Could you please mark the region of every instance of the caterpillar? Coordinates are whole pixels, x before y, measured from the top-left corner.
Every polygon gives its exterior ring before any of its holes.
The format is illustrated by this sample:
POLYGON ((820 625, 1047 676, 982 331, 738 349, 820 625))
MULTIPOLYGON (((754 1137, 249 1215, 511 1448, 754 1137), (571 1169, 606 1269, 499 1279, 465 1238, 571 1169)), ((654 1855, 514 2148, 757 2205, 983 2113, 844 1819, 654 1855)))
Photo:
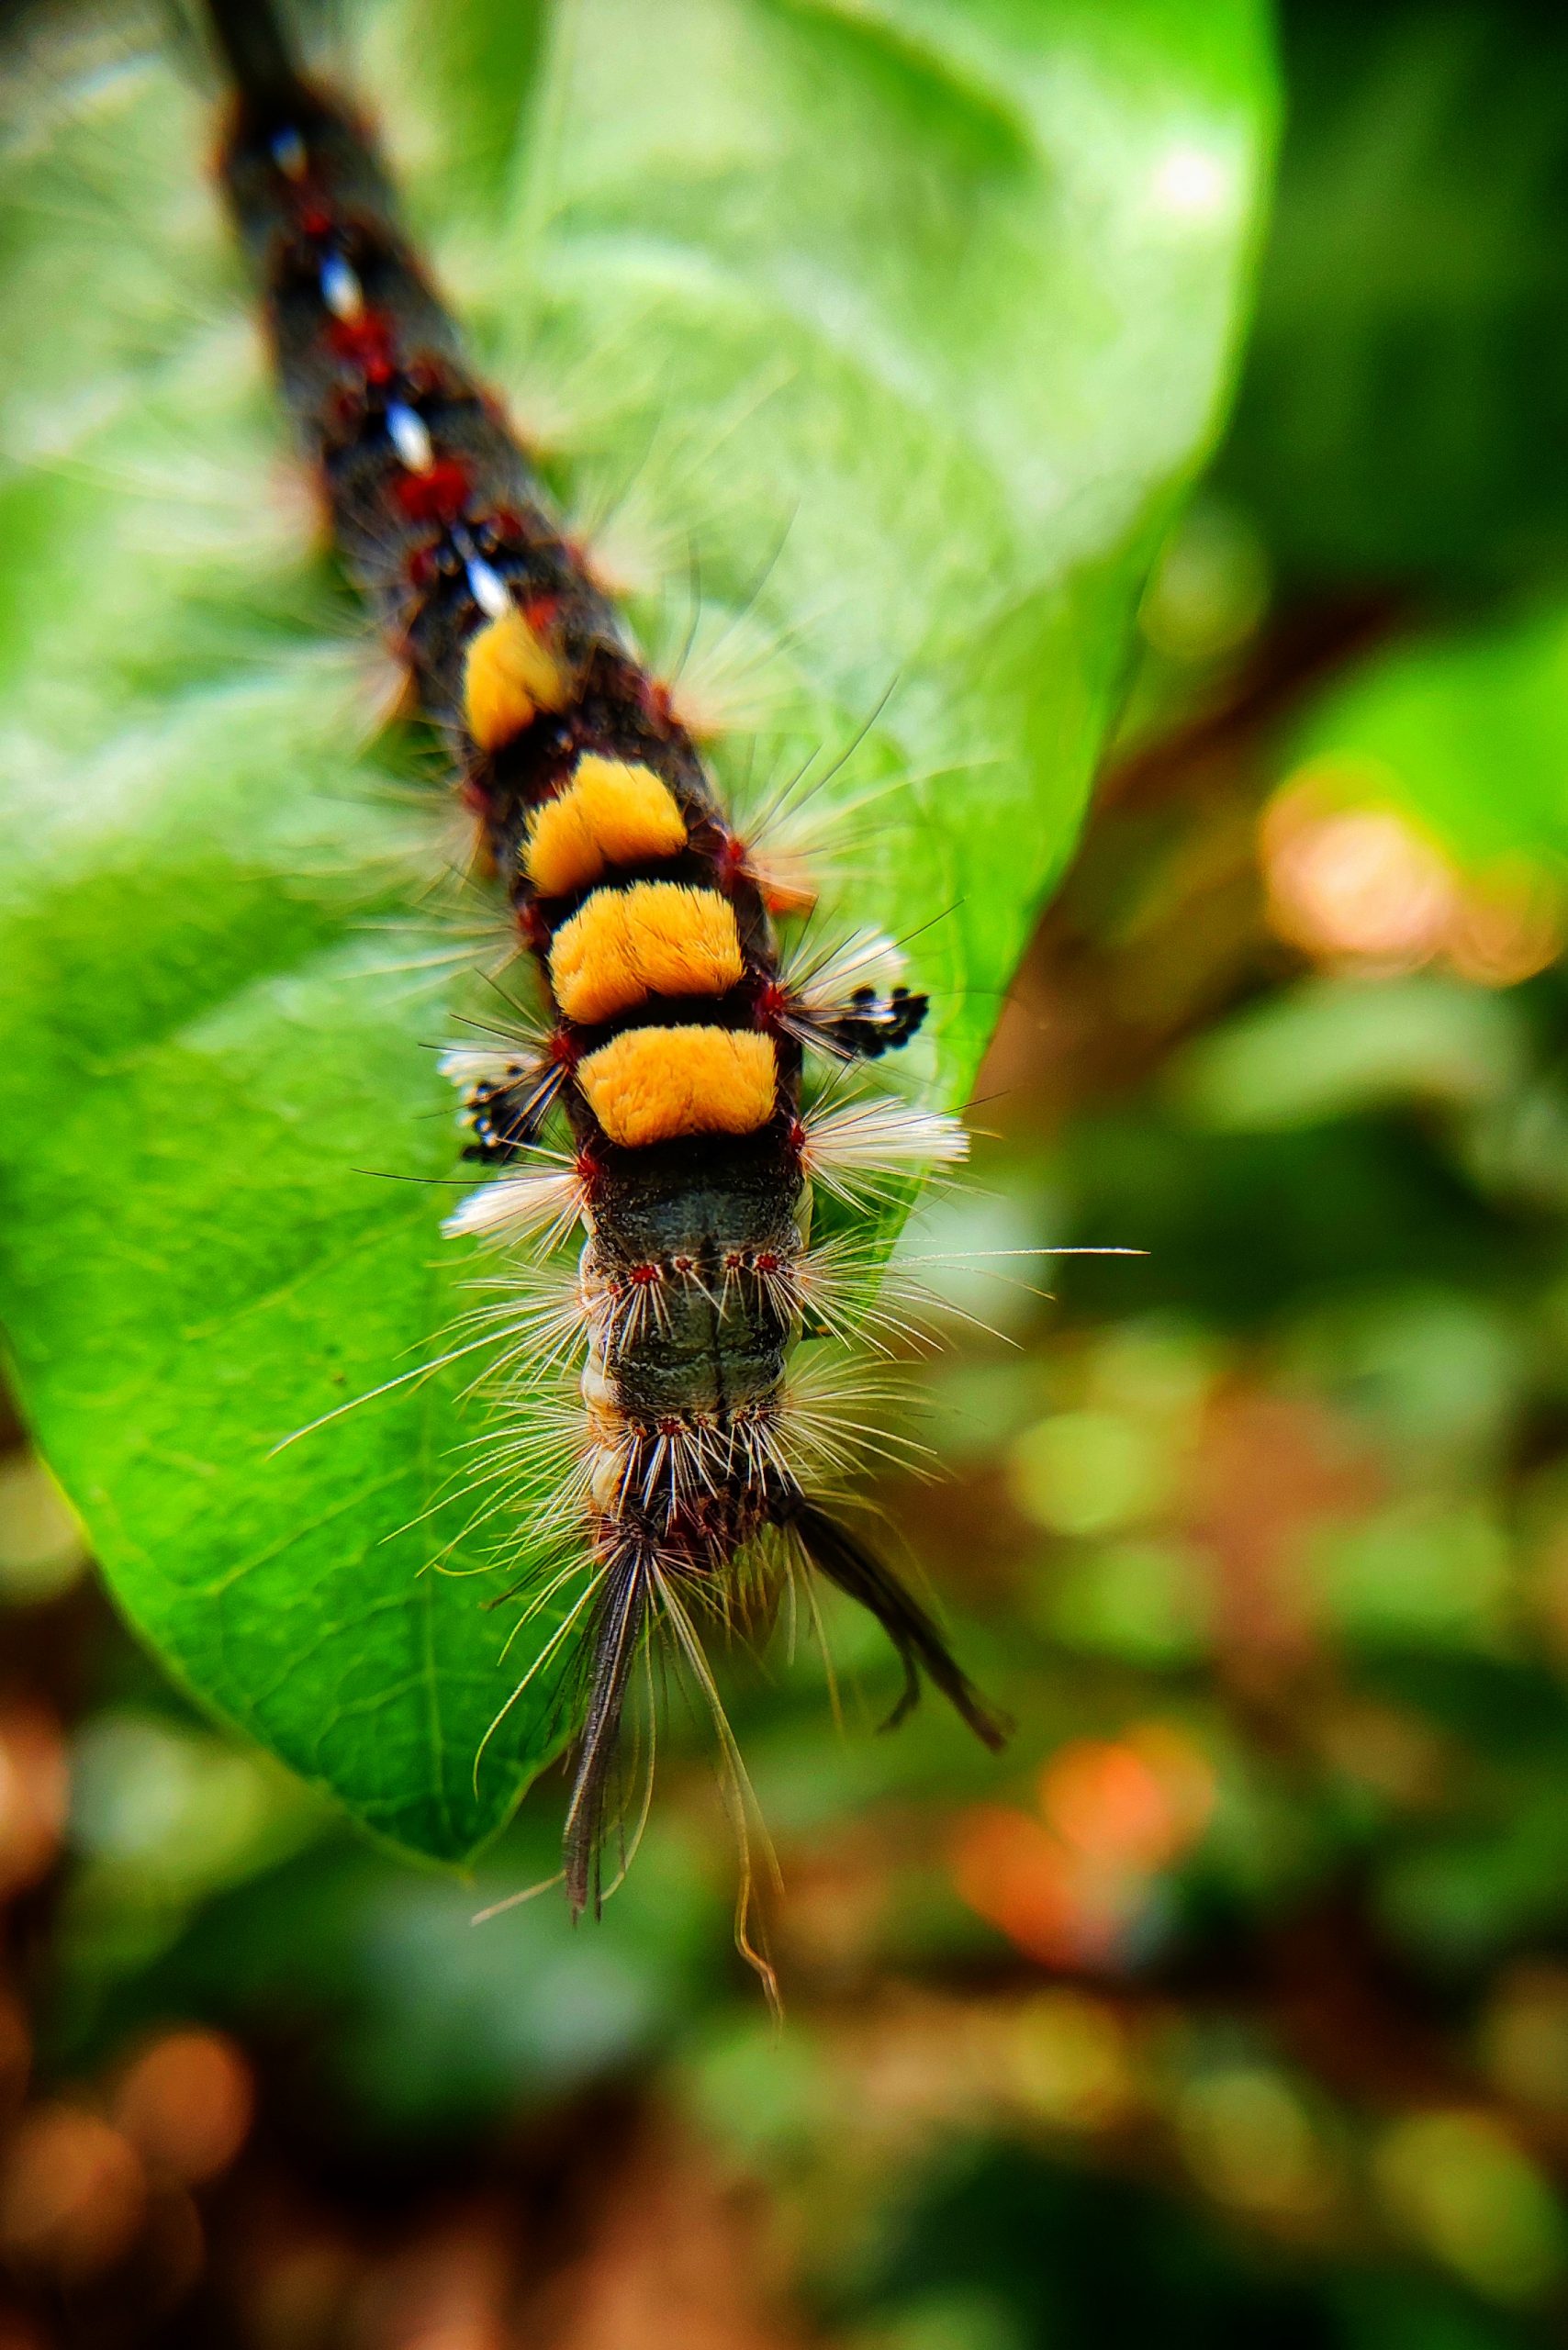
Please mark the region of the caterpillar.
POLYGON ((404 232, 388 173, 355 108, 298 65, 278 18, 257 0, 209 0, 209 21, 233 90, 218 154, 218 176, 263 308, 282 397, 318 478, 339 555, 406 673, 413 703, 449 747, 454 781, 507 903, 517 947, 535 961, 546 1015, 537 1033, 449 1055, 471 1158, 487 1175, 444 1228, 521 1250, 583 1228, 567 1320, 581 1347, 580 1416, 570 1504, 587 1582, 579 1610, 585 1667, 562 1871, 574 1914, 603 1898, 602 1856, 623 1716, 640 1662, 661 1629, 700 1677, 700 1625, 759 1612, 755 1593, 799 1561, 868 1608, 890 1639, 904 1670, 899 1719, 927 1680, 990 1747, 1003 1735, 924 1607, 834 1511, 795 1437, 789 1362, 805 1327, 826 1318, 833 1250, 808 1240, 813 1188, 860 1197, 856 1179, 953 1163, 967 1147, 960 1124, 873 1094, 811 1113, 801 1106, 807 1054, 839 1068, 876 1061, 917 1034, 928 999, 877 973, 879 943, 862 939, 801 970, 784 962, 775 927, 779 893, 734 827, 668 688, 652 676, 496 401, 465 365, 458 332, 404 232))

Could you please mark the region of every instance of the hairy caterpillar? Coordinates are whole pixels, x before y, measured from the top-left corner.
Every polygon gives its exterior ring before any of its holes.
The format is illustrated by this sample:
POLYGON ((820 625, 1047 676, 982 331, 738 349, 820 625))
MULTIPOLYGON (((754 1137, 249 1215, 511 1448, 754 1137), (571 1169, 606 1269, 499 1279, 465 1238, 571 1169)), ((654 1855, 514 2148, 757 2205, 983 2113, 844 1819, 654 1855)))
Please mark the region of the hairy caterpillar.
POLYGON ((349 106, 299 73, 269 11, 252 0, 212 0, 211 17, 238 92, 219 158, 223 185, 263 300, 286 403, 319 474, 340 553, 407 670, 420 711, 447 739, 460 788, 542 981, 550 1017, 537 1036, 449 1058, 465 1098, 469 1154, 492 1170, 447 1229, 519 1244, 581 1224, 587 1233, 568 1315, 583 1350, 580 1452, 570 1499, 580 1516, 588 1670, 564 1863, 572 1907, 594 1902, 621 1721, 639 1660, 661 1626, 700 1674, 699 1622, 767 1611, 769 1535, 870 1610, 903 1660, 906 1708, 924 1673, 989 1745, 1001 1734, 923 1607, 823 1504, 798 1433, 786 1371, 804 1321, 831 1321, 831 1254, 806 1240, 811 1187, 961 1157, 962 1128, 887 1101, 802 1114, 801 1076, 808 1050, 840 1064, 876 1059, 916 1033, 926 1000, 876 977, 875 942, 861 942, 802 972, 781 965, 763 872, 728 822, 688 728, 636 655, 612 605, 560 526, 499 410, 465 369, 455 330, 409 248, 375 150, 349 106), (570 1131, 564 1160, 541 1147, 550 1118, 570 1131))

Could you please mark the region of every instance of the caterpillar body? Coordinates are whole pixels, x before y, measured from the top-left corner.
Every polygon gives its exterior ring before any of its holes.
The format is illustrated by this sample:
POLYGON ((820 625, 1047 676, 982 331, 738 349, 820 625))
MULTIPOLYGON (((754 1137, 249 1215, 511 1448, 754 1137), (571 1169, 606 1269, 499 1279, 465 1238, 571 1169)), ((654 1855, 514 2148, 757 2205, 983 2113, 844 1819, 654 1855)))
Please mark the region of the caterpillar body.
POLYGON ((746 1561, 768 1530, 877 1617, 902 1658, 906 1708, 924 1674, 989 1745, 1002 1735, 925 1610, 816 1494, 791 1440, 787 1361, 812 1298, 813 1254, 805 1239, 812 1181, 961 1157, 965 1136, 956 1123, 877 1101, 802 1115, 802 1056, 813 1048, 840 1063, 876 1058, 914 1035, 927 1010, 924 996, 869 979, 873 950, 857 946, 802 977, 782 966, 763 874, 727 820, 696 744, 569 538, 498 407, 465 367, 456 330, 410 247, 375 146, 349 105, 299 72, 270 12, 252 0, 211 0, 210 18, 236 92, 221 143, 219 176, 263 303, 285 403, 319 478, 339 553, 407 671, 421 715, 439 728, 549 1007, 546 1028, 514 1049, 453 1053, 473 1158, 491 1173, 446 1227, 510 1243, 580 1223, 586 1232, 572 1306, 585 1349, 576 1502, 588 1583, 585 1691, 566 1836, 565 1881, 575 1910, 600 1897, 600 1854, 622 1718, 639 1659, 660 1623, 675 1623, 689 1662, 693 1618, 728 1614, 746 1561), (566 1161, 540 1153, 552 1114, 570 1129, 566 1161))

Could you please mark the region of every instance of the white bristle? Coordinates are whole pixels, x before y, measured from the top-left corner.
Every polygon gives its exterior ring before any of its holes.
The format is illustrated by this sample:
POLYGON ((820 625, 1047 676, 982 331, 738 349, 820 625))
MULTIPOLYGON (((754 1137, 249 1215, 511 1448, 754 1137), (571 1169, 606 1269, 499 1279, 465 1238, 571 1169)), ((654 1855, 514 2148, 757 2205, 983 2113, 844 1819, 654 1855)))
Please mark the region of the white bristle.
POLYGON ((969 1137, 962 1125, 948 1115, 881 1100, 852 1103, 806 1120, 803 1158, 808 1175, 825 1179, 831 1186, 834 1178, 958 1164, 969 1155, 969 1137))
POLYGON ((505 1175, 469 1194, 443 1222, 442 1232, 449 1236, 509 1236, 535 1232, 556 1225, 566 1227, 577 1219, 581 1204, 581 1186, 574 1169, 560 1171, 505 1175))
POLYGON ((434 461, 433 446, 428 428, 419 412, 402 401, 388 403, 386 415, 387 431, 402 464, 411 473, 430 472, 434 461))
POLYGON ((885 1357, 933 1343, 928 1326, 940 1302, 907 1280, 890 1272, 886 1248, 858 1237, 842 1235, 802 1254, 791 1270, 797 1308, 834 1338, 885 1357))
POLYGON ((916 1392, 900 1369, 880 1364, 867 1369, 841 1346, 812 1348, 792 1365, 776 1417, 774 1442, 782 1466, 796 1475, 830 1485, 853 1481, 876 1464, 887 1463, 919 1475, 928 1473, 932 1449, 901 1426, 914 1405, 916 1392))
POLYGON ((783 975, 794 992, 807 1007, 836 1007, 846 993, 868 981, 874 975, 888 979, 898 979, 904 967, 904 957, 892 941, 880 933, 869 932, 856 934, 812 958, 794 957, 783 975))
POLYGON ((346 323, 355 323, 363 317, 364 308, 363 289, 356 273, 340 254, 330 254, 321 263, 320 285, 323 301, 334 317, 346 323))
POLYGON ((457 1086, 466 1088, 481 1083, 500 1084, 521 1080, 529 1071, 529 1059, 523 1053, 486 1048, 455 1047, 442 1054, 437 1065, 439 1072, 457 1086))

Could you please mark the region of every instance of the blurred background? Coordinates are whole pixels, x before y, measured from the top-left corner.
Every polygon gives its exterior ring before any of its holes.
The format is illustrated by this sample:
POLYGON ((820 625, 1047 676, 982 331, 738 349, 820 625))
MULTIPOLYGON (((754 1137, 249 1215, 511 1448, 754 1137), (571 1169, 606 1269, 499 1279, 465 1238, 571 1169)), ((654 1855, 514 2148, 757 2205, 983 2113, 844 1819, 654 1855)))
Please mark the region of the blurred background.
POLYGON ((960 1651, 1021 1724, 1002 1777, 935 1708, 890 1740, 869 1735, 886 1674, 868 1625, 834 1618, 846 1723, 834 1734, 814 1657, 729 1673, 736 1720, 785 1877, 771 1925, 790 2015, 778 2032, 730 1944, 731 1842, 695 1728, 677 1721, 648 1843, 601 1928, 574 1931, 553 1897, 475 1929, 479 1904, 551 1872, 561 1788, 548 1779, 475 1886, 383 1861, 285 1778, 187 1711, 116 1627, 65 1508, 7 1422, 0 1494, 0 2350, 156 2343, 349 2350, 1073 2350, 1073 2345, 1271 2344, 1291 2350, 1527 2350, 1568 2330, 1568 19, 1521 0, 1286 0, 1288 133, 1255 330, 1231 435, 1149 589, 1126 716, 1081 854, 1021 974, 983 1080, 975 1183, 927 1211, 910 1252, 1116 1242, 1147 1259, 1064 1258, 1039 1298, 1026 1260, 953 1285, 959 1337, 924 1372, 924 1438, 953 1473, 882 1495, 949 1607, 960 1651))

